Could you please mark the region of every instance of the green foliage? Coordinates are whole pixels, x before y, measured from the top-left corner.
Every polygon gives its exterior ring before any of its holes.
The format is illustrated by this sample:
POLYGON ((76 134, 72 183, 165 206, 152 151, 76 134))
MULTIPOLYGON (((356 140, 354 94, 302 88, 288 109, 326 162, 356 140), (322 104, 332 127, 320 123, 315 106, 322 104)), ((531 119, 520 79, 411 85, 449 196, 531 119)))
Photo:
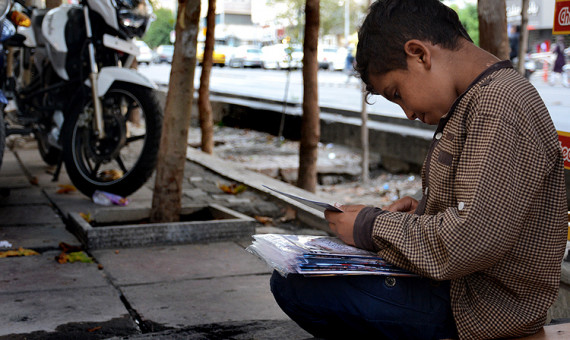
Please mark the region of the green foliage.
MULTIPOLYGON (((285 4, 288 9, 284 12, 277 16, 288 23, 285 29, 286 35, 290 37, 293 43, 300 43, 303 39, 305 16, 304 10, 305 6, 305 0, 269 0, 268 4, 276 3, 285 4)), ((345 6, 343 0, 320 0, 320 36, 332 34, 344 34, 344 11, 345 6)), ((355 33, 367 10, 367 5, 353 0, 349 0, 350 22, 350 32, 355 33)))
POLYGON ((460 20, 466 29, 471 38, 475 44, 475 45, 479 46, 479 25, 477 9, 477 4, 468 4, 463 8, 458 10, 457 6, 451 6, 458 14, 460 20))
POLYGON ((175 20, 174 14, 168 9, 161 8, 154 11, 157 20, 152 22, 148 31, 144 37, 143 40, 147 43, 150 48, 155 48, 160 45, 166 45, 171 44, 170 39, 170 32, 174 30, 175 20))

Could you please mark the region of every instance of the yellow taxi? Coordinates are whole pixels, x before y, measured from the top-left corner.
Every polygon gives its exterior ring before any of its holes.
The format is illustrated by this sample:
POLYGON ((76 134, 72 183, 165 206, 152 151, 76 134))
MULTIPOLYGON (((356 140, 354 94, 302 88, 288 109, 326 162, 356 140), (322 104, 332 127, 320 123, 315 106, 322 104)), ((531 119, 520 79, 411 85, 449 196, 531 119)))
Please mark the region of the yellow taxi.
MULTIPOLYGON (((222 51, 223 48, 218 45, 214 45, 213 58, 213 65, 216 66, 224 67, 225 65, 226 59, 226 55, 222 51)), ((197 59, 198 65, 202 65, 204 53, 204 49, 205 45, 203 42, 198 43, 197 59)))

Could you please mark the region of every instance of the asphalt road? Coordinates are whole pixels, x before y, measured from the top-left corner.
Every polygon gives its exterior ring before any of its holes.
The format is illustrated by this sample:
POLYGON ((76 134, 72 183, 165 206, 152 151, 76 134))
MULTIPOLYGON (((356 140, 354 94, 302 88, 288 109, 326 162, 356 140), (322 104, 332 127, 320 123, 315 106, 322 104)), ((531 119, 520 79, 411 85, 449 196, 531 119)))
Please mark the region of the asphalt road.
MULTIPOLYGON (((213 67, 211 75, 210 87, 212 91, 249 96, 280 101, 284 99, 288 75, 285 70, 242 69, 213 67)), ((362 104, 362 92, 359 78, 349 77, 344 72, 320 70, 318 74, 319 86, 319 102, 321 107, 331 107, 348 110, 360 111, 362 104)), ((531 82, 535 86, 545 102, 551 114, 557 130, 570 132, 570 88, 565 88, 560 85, 550 86, 543 81, 541 70, 537 71, 531 78, 531 82)), ((386 100, 382 97, 377 96, 372 98, 373 105, 367 105, 367 111, 371 114, 380 114, 406 119, 400 107, 386 100)), ((159 85, 167 85, 170 77, 170 64, 154 64, 149 66, 141 65, 138 70, 144 75, 159 85)), ((301 103, 303 97, 302 70, 296 70, 289 73, 290 82, 287 91, 287 101, 291 103, 301 103)), ((195 74, 195 88, 199 86, 201 68, 198 67, 195 74)))

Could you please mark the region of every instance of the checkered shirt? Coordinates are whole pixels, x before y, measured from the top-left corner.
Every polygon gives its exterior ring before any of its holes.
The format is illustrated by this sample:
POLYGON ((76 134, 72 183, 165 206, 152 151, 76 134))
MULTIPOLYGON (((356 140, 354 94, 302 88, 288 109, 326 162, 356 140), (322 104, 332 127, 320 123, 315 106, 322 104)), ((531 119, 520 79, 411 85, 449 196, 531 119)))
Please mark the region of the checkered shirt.
POLYGON ((465 339, 497 338, 528 335, 537 332, 545 323, 547 310, 556 299, 560 282, 561 264, 567 233, 567 208, 562 155, 556 132, 548 112, 536 89, 512 68, 509 61, 496 63, 477 78, 466 92, 458 98, 449 112, 440 121, 422 170, 423 195, 415 214, 383 212, 374 217, 372 237, 379 254, 392 263, 427 277, 439 280, 451 280, 451 303, 460 338, 465 339))

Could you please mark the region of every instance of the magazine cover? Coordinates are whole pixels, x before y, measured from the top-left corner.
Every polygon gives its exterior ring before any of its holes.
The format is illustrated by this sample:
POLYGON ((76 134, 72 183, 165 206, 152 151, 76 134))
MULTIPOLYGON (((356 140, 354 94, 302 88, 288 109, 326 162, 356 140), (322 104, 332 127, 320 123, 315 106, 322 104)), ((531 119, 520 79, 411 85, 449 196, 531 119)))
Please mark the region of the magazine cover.
POLYGON ((321 275, 379 275, 402 276, 417 276, 417 275, 388 263, 374 253, 348 245, 336 237, 322 236, 296 235, 264 234, 262 235, 253 235, 254 241, 246 250, 257 256, 284 276, 290 273, 296 273, 308 276, 321 275))

